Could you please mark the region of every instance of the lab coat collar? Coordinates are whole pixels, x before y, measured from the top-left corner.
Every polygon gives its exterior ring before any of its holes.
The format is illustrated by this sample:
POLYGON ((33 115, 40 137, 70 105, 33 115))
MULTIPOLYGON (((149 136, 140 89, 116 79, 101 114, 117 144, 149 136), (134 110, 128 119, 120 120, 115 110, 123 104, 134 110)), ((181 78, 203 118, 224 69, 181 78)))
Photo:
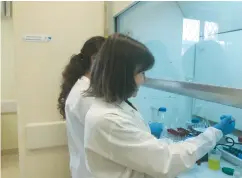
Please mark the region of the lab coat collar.
POLYGON ((131 116, 132 116, 132 119, 130 120, 135 120, 136 123, 139 123, 139 126, 143 128, 145 130, 150 133, 150 129, 149 128, 148 123, 145 122, 142 116, 139 112, 139 111, 130 106, 127 102, 123 101, 125 102, 123 102, 120 104, 119 105, 119 106, 123 111, 127 113, 131 116))
POLYGON ((132 112, 137 111, 132 107, 125 101, 124 101, 118 105, 124 110, 132 112))
POLYGON ((80 80, 82 80, 88 84, 89 86, 90 84, 90 79, 88 77, 84 76, 82 76, 80 80))
POLYGON ((111 105, 111 108, 114 107, 121 109, 124 111, 129 112, 133 112, 131 113, 138 112, 133 108, 126 102, 125 101, 121 102, 117 102, 110 104, 112 103, 107 103, 106 100, 105 102, 103 98, 95 98, 96 101, 101 103, 102 104, 106 103, 104 104, 107 105, 109 108, 111 105))
POLYGON ((140 113, 129 105, 128 103, 124 101, 120 103, 115 103, 109 104, 111 103, 107 103, 101 98, 96 98, 94 99, 98 102, 101 102, 101 106, 102 105, 104 104, 108 106, 108 108, 112 108, 114 107, 122 110, 122 112, 127 114, 132 117, 129 119, 134 120, 136 120, 134 121, 139 123, 140 123, 140 124, 143 128, 144 129, 148 131, 149 132, 150 132, 149 127, 144 121, 144 120, 140 113))

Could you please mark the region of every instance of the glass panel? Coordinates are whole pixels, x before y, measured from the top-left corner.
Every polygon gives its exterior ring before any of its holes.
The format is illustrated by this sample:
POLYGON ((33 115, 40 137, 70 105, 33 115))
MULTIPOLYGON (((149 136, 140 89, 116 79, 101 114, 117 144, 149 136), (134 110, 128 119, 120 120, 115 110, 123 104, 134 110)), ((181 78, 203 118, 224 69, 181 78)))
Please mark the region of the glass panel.
MULTIPOLYGON (((156 63, 153 69, 147 72, 147 76, 151 78, 159 78, 186 81, 191 81, 208 84, 238 88, 242 88, 242 81, 239 76, 242 76, 242 52, 241 48, 242 44, 242 2, 191 2, 182 1, 178 2, 140 2, 124 13, 119 16, 117 22, 118 32, 125 33, 147 45, 156 58, 156 63)), ((242 130, 242 110, 236 108, 199 100, 166 92, 158 91, 147 88, 141 88, 137 97, 132 99, 139 109, 147 122, 151 120, 151 108, 167 107, 166 117, 175 120, 179 114, 179 120, 183 123, 191 119, 192 114, 218 122, 221 114, 231 114, 237 118, 237 129, 242 130), (176 112, 172 111, 179 110, 176 112)))

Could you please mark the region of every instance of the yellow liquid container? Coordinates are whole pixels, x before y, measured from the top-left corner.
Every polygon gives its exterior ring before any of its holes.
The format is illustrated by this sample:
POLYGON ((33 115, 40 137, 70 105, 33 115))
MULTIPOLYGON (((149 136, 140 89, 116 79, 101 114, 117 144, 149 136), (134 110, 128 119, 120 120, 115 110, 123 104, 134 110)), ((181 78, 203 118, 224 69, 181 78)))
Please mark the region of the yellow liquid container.
POLYGON ((209 169, 214 170, 220 170, 220 166, 221 152, 217 150, 212 150, 209 154, 208 161, 208 165, 209 169))
POLYGON ((208 167, 212 170, 219 170, 220 168, 220 160, 214 159, 209 159, 208 162, 208 167))

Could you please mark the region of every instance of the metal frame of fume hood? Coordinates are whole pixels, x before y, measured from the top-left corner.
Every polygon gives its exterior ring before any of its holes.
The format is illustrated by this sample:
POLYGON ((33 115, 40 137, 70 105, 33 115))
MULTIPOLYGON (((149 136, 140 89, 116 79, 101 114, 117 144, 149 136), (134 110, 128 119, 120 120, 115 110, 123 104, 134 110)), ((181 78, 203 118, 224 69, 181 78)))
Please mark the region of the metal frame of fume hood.
MULTIPOLYGON (((145 87, 163 91, 177 94, 192 97, 198 99, 212 102, 230 106, 242 109, 242 89, 233 88, 217 86, 205 84, 189 82, 161 79, 156 79, 148 78, 143 86, 145 87)), ((117 14, 114 18, 115 30, 115 32, 118 32, 118 22, 117 22, 120 15, 121 15, 131 8, 139 3, 141 1, 135 1, 137 2, 133 3, 121 12, 117 14)))
POLYGON ((118 22, 117 24, 118 20, 118 17, 122 14, 129 10, 130 9, 131 9, 139 3, 142 1, 133 1, 133 2, 121 11, 118 13, 113 17, 114 25, 114 32, 117 32, 118 28, 118 22))
POLYGON ((233 88, 217 86, 205 84, 189 82, 182 81, 178 81, 161 79, 157 79, 147 78, 146 83, 142 86, 154 89, 168 92, 186 96, 192 97, 194 98, 212 102, 221 104, 231 106, 242 109, 242 89, 233 88))

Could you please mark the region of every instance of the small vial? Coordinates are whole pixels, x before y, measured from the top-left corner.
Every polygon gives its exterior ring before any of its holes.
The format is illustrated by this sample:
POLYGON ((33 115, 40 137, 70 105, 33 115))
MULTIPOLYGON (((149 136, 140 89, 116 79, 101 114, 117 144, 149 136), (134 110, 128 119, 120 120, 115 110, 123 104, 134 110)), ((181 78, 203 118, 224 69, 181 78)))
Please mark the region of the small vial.
POLYGON ((235 166, 233 177, 236 178, 242 178, 242 166, 237 166, 236 168, 235 166))

